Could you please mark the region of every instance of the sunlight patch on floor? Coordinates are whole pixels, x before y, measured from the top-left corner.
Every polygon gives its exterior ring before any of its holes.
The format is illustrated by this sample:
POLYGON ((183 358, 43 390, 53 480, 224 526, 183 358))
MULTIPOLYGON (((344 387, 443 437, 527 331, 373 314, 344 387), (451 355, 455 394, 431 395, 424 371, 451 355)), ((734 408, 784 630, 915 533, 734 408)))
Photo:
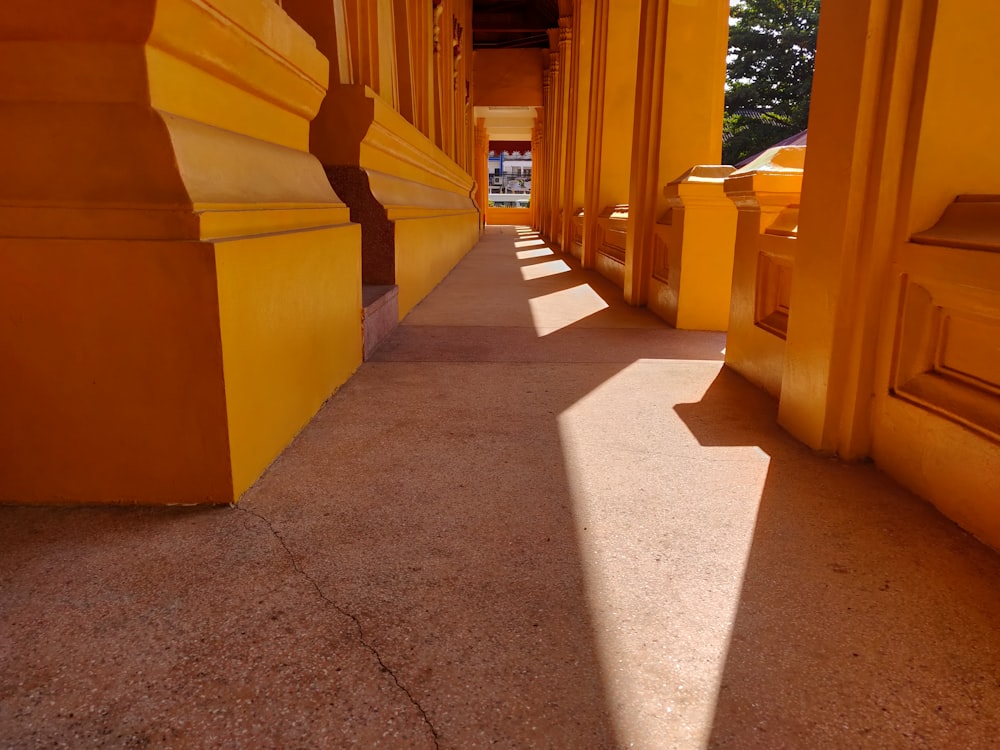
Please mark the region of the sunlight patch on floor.
POLYGON ((545 241, 541 239, 522 239, 524 240, 515 241, 513 245, 517 248, 529 247, 542 246, 547 245, 545 241))
POLYGON ((613 707, 618 739, 623 747, 706 747, 712 729, 716 703, 771 457, 756 446, 702 446, 673 406, 698 403, 721 367, 718 362, 640 360, 622 367, 567 408, 557 418, 579 544, 579 552, 609 707, 613 707))
POLYGON ((589 284, 584 283, 579 285, 530 299, 529 306, 536 333, 541 337, 566 327, 608 308, 608 303, 596 293, 589 284))
POLYGON ((526 250, 518 251, 515 255, 519 260, 523 260, 554 255, 554 251, 546 247, 542 247, 534 250, 526 250))
POLYGON ((520 267, 522 278, 526 281, 555 275, 573 270, 568 264, 561 260, 554 260, 520 267))

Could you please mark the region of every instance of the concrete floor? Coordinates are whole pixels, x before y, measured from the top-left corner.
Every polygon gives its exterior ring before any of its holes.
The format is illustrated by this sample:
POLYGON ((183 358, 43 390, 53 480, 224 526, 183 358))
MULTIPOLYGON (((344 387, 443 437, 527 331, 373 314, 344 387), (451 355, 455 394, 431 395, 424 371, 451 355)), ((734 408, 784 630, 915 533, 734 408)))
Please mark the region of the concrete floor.
POLYGON ((721 366, 723 335, 672 331, 645 311, 625 307, 612 287, 549 251, 532 233, 493 227, 477 247, 318 414, 235 509, 0 508, 0 747, 451 748, 995 748, 1000 740, 1000 558, 874 469, 816 457, 775 426, 775 405, 767 396, 721 366))

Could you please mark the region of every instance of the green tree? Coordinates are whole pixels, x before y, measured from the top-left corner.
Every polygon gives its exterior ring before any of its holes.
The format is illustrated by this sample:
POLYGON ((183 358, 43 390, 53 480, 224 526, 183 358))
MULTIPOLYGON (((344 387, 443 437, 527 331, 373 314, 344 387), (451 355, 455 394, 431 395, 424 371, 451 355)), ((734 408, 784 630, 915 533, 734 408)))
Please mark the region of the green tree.
POLYGON ((738 0, 732 4, 727 77, 726 110, 724 126, 723 162, 733 164, 807 128, 819 16, 820 0, 738 0))

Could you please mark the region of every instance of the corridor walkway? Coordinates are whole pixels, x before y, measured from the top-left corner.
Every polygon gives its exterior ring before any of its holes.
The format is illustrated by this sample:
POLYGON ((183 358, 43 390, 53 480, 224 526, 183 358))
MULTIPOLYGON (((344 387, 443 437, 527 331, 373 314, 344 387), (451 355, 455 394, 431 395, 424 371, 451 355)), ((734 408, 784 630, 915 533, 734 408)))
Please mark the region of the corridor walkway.
POLYGON ((625 307, 613 287, 551 251, 527 229, 490 228, 483 240, 321 411, 235 508, 0 508, 0 747, 451 748, 993 748, 1000 734, 1000 558, 873 469, 814 456, 775 426, 775 406, 767 396, 722 367, 723 335, 672 331, 645 311, 625 307))

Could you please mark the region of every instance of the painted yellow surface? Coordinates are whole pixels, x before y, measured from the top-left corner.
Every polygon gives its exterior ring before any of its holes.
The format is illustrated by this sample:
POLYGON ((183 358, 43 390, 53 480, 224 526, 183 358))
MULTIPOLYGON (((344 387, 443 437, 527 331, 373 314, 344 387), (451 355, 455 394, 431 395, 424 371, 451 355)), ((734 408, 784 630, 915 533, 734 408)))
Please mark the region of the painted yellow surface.
MULTIPOLYGON (((851 400, 841 401, 841 392, 861 363, 851 363, 849 338, 855 326, 877 325, 877 312, 854 316, 862 311, 863 297, 852 298, 861 225, 875 198, 867 193, 872 158, 878 159, 878 146, 869 132, 877 127, 877 110, 895 100, 889 91, 879 91, 880 79, 889 74, 880 70, 892 42, 888 19, 866 6, 862 13, 838 3, 827 3, 822 7, 809 130, 809 152, 803 184, 801 223, 795 275, 791 292, 792 313, 788 327, 788 357, 784 372, 779 422, 795 436, 818 451, 845 453, 838 444, 840 419, 851 400)), ((872 243, 866 253, 874 257, 883 243, 872 243)), ((913 40, 909 39, 903 48, 912 48, 913 40)), ((906 78, 902 70, 897 82, 906 78)), ((866 398, 859 388, 858 399, 866 398)))
POLYGON ((197 242, 17 239, 0 240, 0 337, 5 363, 0 372, 0 499, 6 502, 129 503, 207 502, 224 503, 232 500, 214 265, 210 246, 197 242))
POLYGON ((679 177, 696 164, 717 164, 721 157, 722 125, 729 10, 728 0, 703 0, 691 3, 680 3, 667 0, 643 0, 637 73, 635 111, 632 144, 624 290, 626 302, 637 305, 645 304, 653 270, 655 225, 668 204, 662 186, 679 177))
POLYGON ((977 148, 997 114, 997 103, 982 94, 982 82, 1000 72, 991 41, 1000 31, 1000 9, 970 0, 924 7, 904 4, 882 14, 871 4, 858 9, 835 3, 823 4, 798 243, 792 285, 779 413, 779 422, 812 448, 854 459, 871 455, 877 465, 990 544, 1000 547, 1000 341, 1000 288, 997 156, 977 148))
POLYGON ((563 250, 582 260, 585 235, 583 215, 587 174, 588 116, 590 105, 591 71, 593 64, 593 46, 595 19, 595 0, 575 0, 573 11, 573 35, 576 42, 573 46, 572 76, 568 102, 569 112, 569 140, 564 207, 563 250))
POLYGON ((941 229, 930 238, 920 233, 902 247, 900 265, 905 274, 890 297, 894 314, 887 316, 887 331, 895 337, 895 347, 886 346, 880 351, 883 374, 888 369, 889 386, 878 391, 874 406, 872 455, 880 467, 926 498, 967 529, 1000 548, 1000 350, 1000 236, 993 231, 990 250, 962 248, 961 243, 970 238, 961 230, 974 222, 964 220, 941 229))
POLYGON ((981 538, 1000 548, 1000 156, 982 146, 993 137, 998 106, 985 92, 1000 72, 993 41, 1000 35, 1000 8, 985 2, 823 4, 807 166, 800 207, 801 151, 780 151, 728 177, 723 188, 737 209, 736 240, 729 243, 733 211, 710 180, 674 180, 694 164, 718 160, 726 0, 563 0, 548 52, 476 53, 480 83, 472 80, 471 0, 443 0, 437 16, 423 0, 133 0, 56 0, 19 4, 0 22, 0 351, 0 500, 27 502, 231 502, 239 496, 361 361, 361 233, 330 184, 324 166, 363 169, 372 209, 392 223, 400 315, 405 316, 477 241, 480 221, 471 172, 483 177, 485 146, 472 104, 542 105, 531 133, 536 170, 529 220, 566 244, 582 223, 584 263, 615 279, 632 302, 649 304, 678 327, 721 328, 730 292, 727 363, 779 397, 779 422, 812 448, 851 458, 868 457, 981 538), (724 283, 732 257, 733 285, 724 283))
POLYGON ((780 330, 761 326, 762 272, 765 261, 770 258, 794 269, 798 242, 792 229, 780 221, 784 213, 798 204, 802 181, 802 171, 805 147, 784 147, 769 150, 743 168, 730 174, 724 184, 725 191, 738 210, 732 277, 730 316, 725 358, 726 364, 776 397, 781 393, 786 344, 780 330))
POLYGON ((995 120, 1000 108, 994 98, 982 94, 981 82, 1000 74, 1000 63, 993 51, 1000 28, 1000 9, 991 4, 957 2, 937 5, 929 46, 918 47, 918 57, 926 66, 926 76, 915 76, 914 88, 923 97, 917 127, 910 120, 912 185, 905 171, 901 189, 910 198, 903 239, 893 244, 876 365, 871 454, 881 468, 931 502, 969 531, 1000 549, 1000 201, 1000 163, 996 154, 975 145, 991 130, 983 118, 995 120))
POLYGON ((479 239, 478 213, 463 212, 449 215, 420 218, 401 219, 396 221, 396 275, 399 288, 398 306, 401 319, 422 299, 433 289, 479 239))
POLYGON ((229 439, 232 462, 232 481, 236 497, 246 490, 339 385, 345 381, 362 362, 360 278, 360 226, 350 224, 283 235, 267 235, 216 242, 215 250, 229 439))
POLYGON ((1 375, 0 499, 25 502, 228 503, 237 498, 360 360, 360 235, 308 148, 308 126, 325 92, 327 63, 310 38, 271 0, 136 0, 108 13, 105 2, 68 0, 23 8, 1 28, 0 61, 11 75, 0 76, 0 155, 6 167, 0 191, 1 339, 9 357, 1 375))
POLYGON ((354 166, 364 170, 371 194, 381 207, 389 221, 394 222, 395 281, 399 288, 399 311, 401 318, 439 282, 462 256, 478 241, 480 213, 472 197, 474 179, 372 90, 354 86, 340 86, 333 93, 343 110, 342 127, 318 131, 314 128, 311 147, 325 164, 354 166))
POLYGON ((993 3, 978 3, 973 0, 962 0, 958 2, 940 3, 935 9, 933 39, 927 54, 929 58, 926 87, 923 93, 919 138, 916 148, 911 205, 908 226, 910 232, 926 229, 937 220, 946 206, 959 194, 996 194, 1000 189, 1000 155, 993 149, 981 149, 981 144, 996 134, 995 123, 1000 107, 996 97, 983 95, 985 82, 997 80, 1000 75, 1000 57, 996 53, 996 36, 1000 23, 1000 7, 993 3))
POLYGON ((648 294, 648 307, 676 328, 692 330, 727 330, 729 322, 733 259, 736 232, 737 210, 725 193, 723 180, 734 170, 727 166, 696 166, 664 187, 668 208, 656 230, 648 294))
POLYGON ((590 101, 587 131, 587 151, 584 202, 584 246, 582 260, 583 267, 595 267, 597 263, 597 249, 600 244, 598 219, 608 207, 628 203, 630 159, 624 157, 631 153, 635 88, 635 71, 640 15, 639 2, 614 2, 610 0, 596 0, 595 10, 594 43, 592 51, 590 101))

